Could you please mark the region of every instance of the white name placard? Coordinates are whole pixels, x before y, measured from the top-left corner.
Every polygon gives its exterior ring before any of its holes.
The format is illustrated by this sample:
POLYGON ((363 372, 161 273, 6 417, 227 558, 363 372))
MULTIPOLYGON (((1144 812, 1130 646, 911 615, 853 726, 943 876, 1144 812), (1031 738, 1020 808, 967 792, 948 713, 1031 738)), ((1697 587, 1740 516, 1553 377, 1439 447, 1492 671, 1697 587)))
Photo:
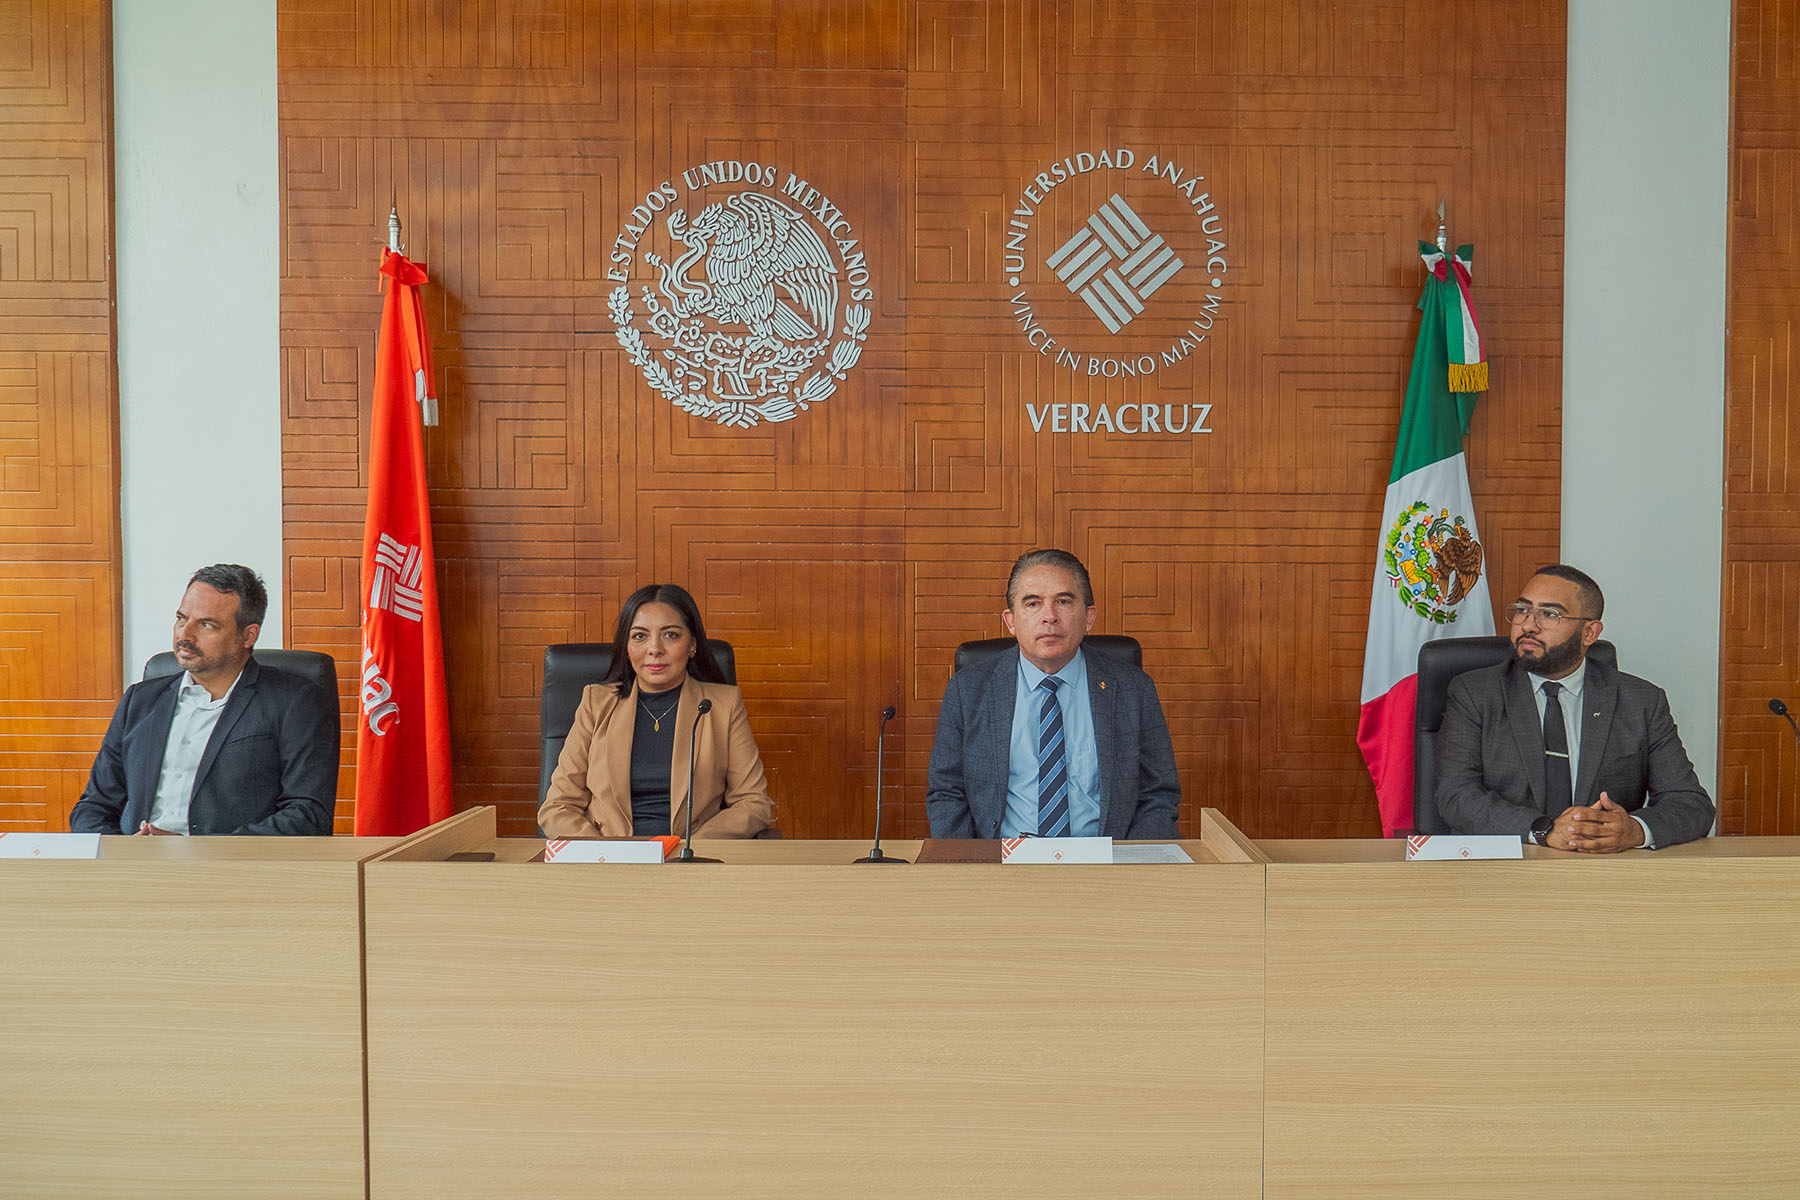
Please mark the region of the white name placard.
POLYGON ((1035 865, 1080 864, 1111 864, 1113 860, 1113 839, 1109 837, 1030 837, 1002 839, 1002 862, 1035 865))
POLYGON ((1470 859, 1522 859, 1522 842, 1518 836, 1490 835, 1414 835, 1407 838, 1406 861, 1437 861, 1470 859))
POLYGON ((546 843, 544 862, 583 863, 644 863, 659 864, 665 861, 665 846, 662 840, 576 840, 552 839, 546 843))
POLYGON ((96 833, 0 833, 0 858, 95 859, 100 857, 100 834, 96 833))

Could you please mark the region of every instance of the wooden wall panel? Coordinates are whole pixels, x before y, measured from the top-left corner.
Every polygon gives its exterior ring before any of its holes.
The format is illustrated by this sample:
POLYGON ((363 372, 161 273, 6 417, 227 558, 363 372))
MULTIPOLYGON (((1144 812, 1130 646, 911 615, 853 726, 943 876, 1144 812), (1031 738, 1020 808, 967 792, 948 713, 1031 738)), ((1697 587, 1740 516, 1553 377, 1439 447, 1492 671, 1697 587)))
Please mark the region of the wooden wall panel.
POLYGON ((1732 130, 1730 180, 1724 567, 1720 697, 1719 822, 1721 832, 1743 834, 1800 833, 1800 750, 1788 725, 1767 708, 1770 697, 1781 697, 1800 712, 1800 411, 1795 403, 1795 339, 1800 333, 1800 141, 1800 0, 1737 0, 1734 7, 1732 130))
MULTIPOLYGON (((1565 5, 1453 3, 920 0, 694 4, 638 0, 360 5, 280 2, 285 512, 292 639, 353 658, 368 384, 378 304, 373 271, 389 199, 398 198, 410 254, 426 262, 444 424, 427 433, 453 703, 458 804, 497 803, 507 832, 532 829, 541 646, 607 636, 620 598, 643 581, 675 579, 696 592, 714 632, 735 642, 752 719, 790 836, 859 836, 870 824, 877 712, 892 702, 901 834, 924 833, 924 770, 953 646, 998 631, 1006 566, 1033 544, 1067 545, 1094 569, 1102 630, 1142 636, 1172 724, 1190 813, 1211 804, 1258 837, 1377 833, 1373 796, 1354 743, 1370 567, 1423 274, 1413 249, 1445 197, 1456 239, 1476 242, 1477 297, 1495 368, 1469 447, 1494 593, 1557 551, 1565 5), (676 180, 689 218, 742 186, 688 187, 681 172, 713 160, 765 163, 810 183, 850 220, 873 287, 867 343, 835 394, 789 421, 734 429, 679 411, 653 389, 619 344, 607 273, 630 210, 661 181, 676 180), (1118 334, 1109 334, 1045 262, 1116 191, 1185 263, 1118 334), (1027 269, 1005 264, 1022 189, 1062 157, 1124 145, 1202 175, 1228 243, 1218 286, 1195 202, 1143 170, 1082 173, 1052 188, 1032 217, 1027 269), (1065 433, 1032 423, 1050 405, 1211 405, 1206 434, 1065 433), (1018 292, 1063 344, 1099 356, 1158 354, 1219 294, 1208 342, 1138 378, 1093 376, 1027 344, 1018 292)), ((632 289, 655 281, 631 247, 632 289)), ((661 214, 644 241, 668 249, 661 214)))
POLYGON ((117 699, 122 668, 118 453, 112 258, 110 5, 101 0, 0 0, 0 830, 63 830, 117 699))

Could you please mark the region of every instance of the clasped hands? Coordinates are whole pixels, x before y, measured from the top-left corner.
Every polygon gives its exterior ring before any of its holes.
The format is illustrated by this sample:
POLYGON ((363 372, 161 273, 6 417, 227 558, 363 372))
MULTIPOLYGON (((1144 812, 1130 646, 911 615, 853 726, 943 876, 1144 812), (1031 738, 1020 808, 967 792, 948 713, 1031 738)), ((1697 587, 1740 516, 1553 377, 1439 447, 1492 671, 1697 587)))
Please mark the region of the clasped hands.
POLYGON ((180 836, 172 831, 161 829, 145 821, 140 823, 140 827, 134 836, 180 836))
POLYGON ((1545 837, 1545 844, 1555 849, 1586 853, 1615 853, 1641 846, 1644 841, 1644 831, 1641 825, 1603 791, 1595 805, 1570 807, 1557 817, 1553 827, 1545 837))

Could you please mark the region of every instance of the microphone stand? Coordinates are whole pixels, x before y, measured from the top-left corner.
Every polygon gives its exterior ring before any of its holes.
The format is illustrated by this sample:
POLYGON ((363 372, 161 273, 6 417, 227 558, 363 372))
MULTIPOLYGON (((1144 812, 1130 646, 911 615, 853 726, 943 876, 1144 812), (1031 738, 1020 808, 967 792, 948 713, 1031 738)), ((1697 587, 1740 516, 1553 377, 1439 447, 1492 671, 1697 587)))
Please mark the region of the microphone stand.
POLYGON ((882 711, 880 728, 878 734, 875 826, 873 847, 867 857, 855 860, 856 864, 871 863, 892 863, 907 864, 906 860, 885 855, 880 848, 881 811, 883 787, 883 756, 886 724, 897 714, 894 706, 889 705, 882 711))
POLYGON ((719 859, 696 857, 691 846, 692 828, 692 803, 697 744, 697 729, 700 721, 712 708, 712 700, 703 698, 699 701, 690 734, 690 766, 686 805, 686 828, 681 852, 670 862, 689 863, 720 863, 719 859))

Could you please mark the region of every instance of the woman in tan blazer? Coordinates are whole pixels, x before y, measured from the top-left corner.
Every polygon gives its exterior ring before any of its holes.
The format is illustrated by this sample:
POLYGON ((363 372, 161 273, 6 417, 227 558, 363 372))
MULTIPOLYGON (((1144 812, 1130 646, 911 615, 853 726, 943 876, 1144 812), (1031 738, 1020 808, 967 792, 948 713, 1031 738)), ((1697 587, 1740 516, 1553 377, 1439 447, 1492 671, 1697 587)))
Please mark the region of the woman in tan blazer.
POLYGON ((738 687, 727 685, 707 646, 703 623, 693 598, 678 585, 649 585, 631 594, 621 609, 613 641, 613 661, 606 678, 586 689, 537 818, 549 839, 667 835, 685 830, 690 748, 694 744, 693 828, 695 837, 752 837, 771 824, 773 806, 738 687), (700 700, 710 700, 713 708, 695 722, 700 700))

